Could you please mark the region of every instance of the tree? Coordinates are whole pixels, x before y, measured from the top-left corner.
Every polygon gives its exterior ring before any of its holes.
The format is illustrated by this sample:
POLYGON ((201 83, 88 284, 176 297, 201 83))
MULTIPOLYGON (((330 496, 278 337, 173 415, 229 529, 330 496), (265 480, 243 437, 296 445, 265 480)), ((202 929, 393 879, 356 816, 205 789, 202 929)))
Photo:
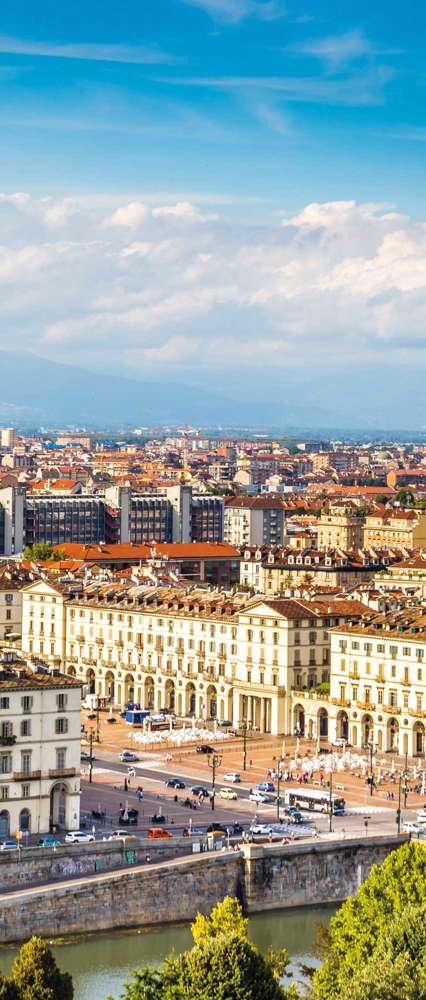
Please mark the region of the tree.
POLYGON ((341 1000, 395 1000, 400 997, 406 1000, 424 1000, 426 993, 426 905, 418 907, 412 906, 406 907, 402 916, 393 919, 367 962, 357 971, 352 979, 348 978, 340 994, 341 1000))
POLYGON ((23 553, 25 559, 29 561, 39 562, 54 561, 58 561, 66 558, 66 553, 60 549, 53 549, 50 543, 45 542, 43 543, 36 543, 32 546, 25 546, 23 553))
MULTIPOLYGON (((407 907, 420 905, 426 894, 426 845, 421 842, 410 842, 390 854, 380 867, 373 866, 369 877, 361 886, 355 896, 347 899, 330 922, 326 959, 323 965, 314 977, 314 996, 320 1000, 342 1000, 349 981, 355 978, 371 959, 380 941, 385 938, 388 926, 392 919, 401 920, 407 907)), ((396 994, 395 1000, 404 994, 396 994)))
POLYGON ((60 972, 51 951, 43 940, 38 937, 34 937, 23 945, 12 966, 11 979, 16 988, 18 1000, 72 1000, 74 994, 71 974, 60 972))
POLYGON ((12 979, 8 977, 0 976, 0 1000, 19 1000, 19 995, 16 987, 12 979))
POLYGON ((265 958, 248 939, 248 924, 238 900, 228 897, 212 909, 210 916, 198 914, 192 926, 195 946, 181 955, 168 957, 161 972, 145 969, 133 974, 133 981, 126 983, 122 1000, 291 1000, 297 996, 294 986, 286 989, 278 982, 285 972, 288 962, 287 951, 270 952, 265 958))

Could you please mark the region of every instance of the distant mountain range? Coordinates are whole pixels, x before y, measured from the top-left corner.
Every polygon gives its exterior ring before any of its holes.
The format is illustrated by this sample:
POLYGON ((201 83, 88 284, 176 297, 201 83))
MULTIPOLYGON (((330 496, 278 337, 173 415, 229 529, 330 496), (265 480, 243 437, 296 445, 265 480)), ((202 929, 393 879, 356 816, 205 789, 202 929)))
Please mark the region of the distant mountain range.
POLYGON ((407 366, 396 378, 394 371, 386 369, 386 359, 375 368, 361 365, 349 369, 320 371, 309 366, 308 361, 298 371, 248 370, 239 378, 238 370, 222 374, 235 386, 216 390, 222 379, 212 372, 211 381, 216 388, 195 386, 185 383, 152 381, 92 372, 76 366, 51 362, 29 352, 0 352, 0 424, 26 429, 44 427, 54 429, 71 425, 109 431, 144 426, 173 426, 186 422, 206 428, 253 429, 274 433, 300 434, 304 432, 324 436, 337 436, 351 432, 381 437, 426 439, 426 412, 424 400, 424 367, 407 366))
POLYGON ((136 381, 125 377, 94 373, 78 367, 51 362, 30 353, 0 352, 0 422, 19 427, 62 426, 70 424, 96 428, 114 429, 120 426, 154 426, 186 422, 207 426, 224 424, 238 427, 299 426, 321 423, 325 415, 315 408, 292 406, 286 408, 274 403, 242 403, 223 395, 185 384, 136 381))

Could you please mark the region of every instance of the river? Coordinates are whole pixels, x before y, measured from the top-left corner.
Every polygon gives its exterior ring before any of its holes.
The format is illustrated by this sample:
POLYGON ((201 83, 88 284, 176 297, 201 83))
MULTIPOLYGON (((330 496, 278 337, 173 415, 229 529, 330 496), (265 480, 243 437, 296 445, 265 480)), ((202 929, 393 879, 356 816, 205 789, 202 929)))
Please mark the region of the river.
MULTIPOLYGON (((55 946, 53 950, 60 968, 72 973, 74 984, 74 1000, 105 1000, 110 995, 119 1000, 122 985, 127 975, 135 968, 145 964, 158 965, 171 950, 179 952, 191 946, 192 940, 189 925, 182 925, 101 935, 77 939, 55 946)), ((270 947, 286 947, 292 959, 292 967, 297 975, 297 962, 313 959, 317 965, 315 944, 316 930, 319 923, 327 923, 335 909, 331 907, 278 911, 256 915, 250 919, 249 931, 252 939, 263 952, 270 947)), ((0 969, 2 973, 8 972, 17 949, 10 947, 0 948, 0 969)))

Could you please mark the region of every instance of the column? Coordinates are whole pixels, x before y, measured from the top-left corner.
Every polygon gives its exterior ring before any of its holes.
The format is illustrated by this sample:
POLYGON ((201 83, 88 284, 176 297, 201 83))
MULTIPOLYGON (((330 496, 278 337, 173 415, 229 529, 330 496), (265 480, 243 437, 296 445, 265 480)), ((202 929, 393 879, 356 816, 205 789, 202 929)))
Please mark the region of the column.
POLYGON ((267 700, 261 696, 260 703, 260 729, 262 733, 266 732, 266 724, 267 704, 267 700))

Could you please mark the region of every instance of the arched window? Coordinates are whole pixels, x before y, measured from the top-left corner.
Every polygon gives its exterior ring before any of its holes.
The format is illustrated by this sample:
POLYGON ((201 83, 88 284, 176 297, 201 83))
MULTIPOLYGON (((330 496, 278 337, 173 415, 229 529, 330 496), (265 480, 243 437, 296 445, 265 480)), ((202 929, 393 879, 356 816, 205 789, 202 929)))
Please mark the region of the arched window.
POLYGON ((21 810, 19 820, 19 827, 22 832, 31 832, 31 814, 29 810, 25 808, 21 810))

